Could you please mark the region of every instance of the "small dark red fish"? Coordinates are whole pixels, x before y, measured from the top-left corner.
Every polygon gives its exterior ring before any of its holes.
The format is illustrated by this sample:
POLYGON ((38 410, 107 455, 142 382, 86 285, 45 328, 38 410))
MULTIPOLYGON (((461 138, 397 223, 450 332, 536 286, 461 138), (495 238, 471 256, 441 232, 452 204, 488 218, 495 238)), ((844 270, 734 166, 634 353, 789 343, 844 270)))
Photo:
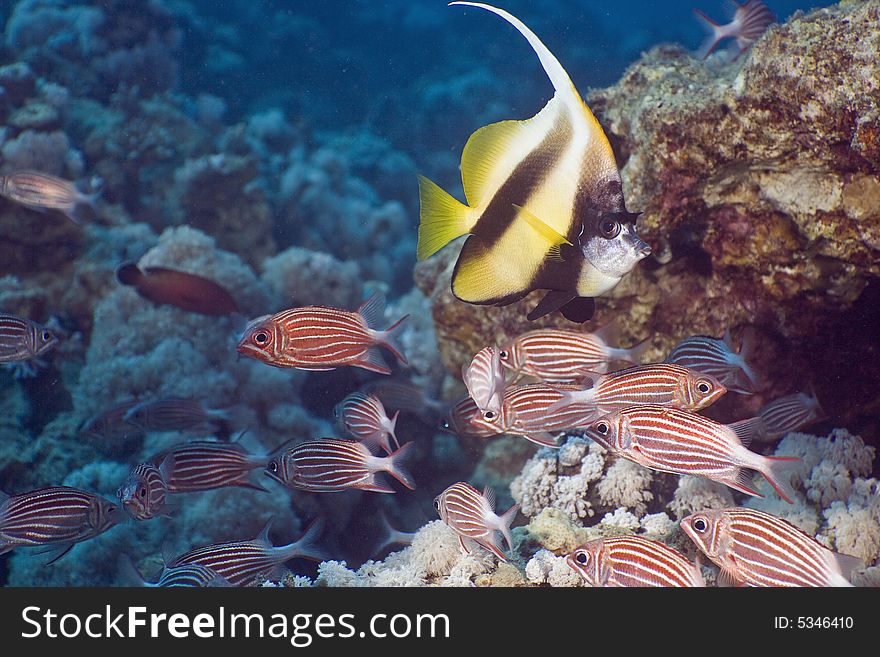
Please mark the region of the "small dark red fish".
POLYGON ((743 4, 733 2, 736 8, 732 21, 722 25, 713 20, 700 10, 694 9, 695 13, 709 34, 697 54, 700 58, 706 59, 724 39, 735 38, 738 48, 737 57, 753 45, 764 33, 770 25, 776 21, 776 17, 762 0, 749 0, 743 4))
POLYGON ((151 464, 143 463, 134 467, 126 480, 118 490, 117 495, 123 507, 130 516, 137 520, 148 520, 168 513, 167 496, 168 491, 159 469, 151 464))
POLYGON ((123 519, 118 506, 103 498, 91 493, 67 486, 58 486, 38 489, 12 496, 0 493, 0 555, 17 547, 57 545, 59 551, 49 563, 56 561, 69 551, 75 543, 92 538, 108 530, 123 519))
POLYGON ((105 409, 84 421, 78 429, 77 435, 90 437, 97 440, 109 442, 123 441, 127 438, 142 435, 143 430, 125 421, 124 417, 132 407, 138 404, 137 400, 130 400, 105 409))
POLYGON ((461 547, 466 553, 470 553, 474 544, 482 546, 503 561, 508 561, 501 549, 495 532, 502 534, 509 548, 513 549, 510 527, 519 509, 519 504, 513 506, 500 517, 495 512, 495 497, 494 490, 487 486, 482 493, 466 482, 459 482, 450 486, 434 499, 434 505, 442 521, 458 535, 461 547))
POLYGON ((415 490, 415 482, 402 465, 413 442, 407 443, 394 452, 384 457, 374 456, 366 444, 357 441, 331 438, 321 438, 303 442, 289 447, 282 446, 269 461, 265 471, 267 475, 289 488, 317 492, 336 492, 355 489, 394 494, 395 490, 375 478, 378 473, 387 472, 410 490, 415 490))
POLYGON ((384 317, 384 297, 375 293, 354 312, 321 306, 310 306, 286 310, 274 315, 255 319, 247 326, 237 348, 240 354, 280 368, 294 368, 315 371, 327 371, 346 365, 359 367, 383 374, 390 374, 388 367, 384 364, 378 347, 386 347, 400 362, 407 363, 395 337, 406 317, 400 319, 386 330, 377 329, 384 317))
POLYGON ((261 486, 250 482, 249 477, 251 471, 265 466, 269 457, 250 454, 240 444, 203 441, 195 441, 178 445, 153 457, 150 462, 159 469, 168 491, 174 493, 205 491, 230 486, 236 486, 265 491, 261 486))
POLYGON ((132 263, 127 263, 120 266, 116 271, 117 280, 124 285, 133 287, 143 297, 157 304, 171 305, 186 311, 213 316, 224 316, 240 312, 237 304, 228 291, 213 281, 200 276, 164 267, 147 267, 142 270, 132 263))
POLYGON ((318 520, 312 523, 300 539, 285 546, 273 546, 269 538, 269 525, 254 539, 215 544, 203 547, 195 548, 175 558, 165 566, 169 569, 187 565, 199 565, 209 569, 232 586, 243 586, 253 584, 258 576, 270 577, 277 576, 285 562, 295 558, 321 559, 325 556, 316 545, 316 541, 323 529, 323 521, 318 520))

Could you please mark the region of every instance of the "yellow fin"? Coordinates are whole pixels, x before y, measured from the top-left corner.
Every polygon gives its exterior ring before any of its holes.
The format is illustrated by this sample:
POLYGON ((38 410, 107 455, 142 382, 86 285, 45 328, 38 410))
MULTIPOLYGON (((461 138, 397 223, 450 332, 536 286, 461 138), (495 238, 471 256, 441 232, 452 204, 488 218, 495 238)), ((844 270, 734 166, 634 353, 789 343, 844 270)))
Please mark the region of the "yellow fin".
POLYGON ((518 213, 517 218, 521 218, 554 247, 555 247, 558 254, 559 248, 562 244, 573 245, 565 236, 561 234, 542 220, 524 208, 513 203, 513 207, 517 209, 518 213))
MULTIPOLYGON (((471 207, 479 207, 483 201, 490 199, 513 172, 517 165, 544 136, 552 124, 552 117, 549 121, 543 117, 537 121, 533 118, 526 120, 510 120, 494 123, 480 128, 471 135, 463 149, 461 161, 461 173, 466 198, 471 207)), ((556 109, 552 109, 546 114, 552 114, 556 109)))
POLYGON ((472 214, 469 207, 463 204, 430 180, 418 175, 420 203, 420 223, 418 233, 417 257, 421 260, 427 258, 437 252, 452 240, 467 233, 473 226, 472 214))
POLYGON ((504 299, 527 292, 535 269, 524 259, 513 257, 499 249, 488 249, 478 236, 473 235, 468 238, 461 252, 452 281, 452 290, 456 297, 466 302, 482 304, 497 303, 504 299))

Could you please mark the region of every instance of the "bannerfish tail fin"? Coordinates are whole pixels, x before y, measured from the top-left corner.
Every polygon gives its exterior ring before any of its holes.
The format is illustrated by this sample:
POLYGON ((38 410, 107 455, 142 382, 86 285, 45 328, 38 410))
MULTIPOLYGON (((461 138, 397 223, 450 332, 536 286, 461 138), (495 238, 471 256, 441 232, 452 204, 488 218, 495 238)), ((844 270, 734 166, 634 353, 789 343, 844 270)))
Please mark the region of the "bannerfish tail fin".
POLYGON ((428 258, 453 240, 469 232, 475 222, 470 208, 453 197, 426 177, 419 175, 420 221, 418 232, 417 257, 421 260, 428 258))

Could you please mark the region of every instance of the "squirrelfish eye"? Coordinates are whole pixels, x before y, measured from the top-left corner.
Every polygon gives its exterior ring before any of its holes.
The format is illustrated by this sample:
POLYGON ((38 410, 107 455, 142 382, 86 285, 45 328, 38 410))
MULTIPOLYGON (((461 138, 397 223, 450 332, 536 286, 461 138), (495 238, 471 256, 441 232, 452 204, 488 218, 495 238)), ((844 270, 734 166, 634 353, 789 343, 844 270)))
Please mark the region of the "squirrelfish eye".
POLYGON ((509 352, 506 350, 503 349, 499 350, 499 356, 501 360, 507 360, 509 357, 509 352))
POLYGON ((436 498, 435 498, 433 503, 434 505, 435 510, 440 511, 440 498, 438 497, 436 498))
POLYGON ((47 330, 43 330, 41 334, 41 340, 44 342, 48 342, 53 339, 53 334, 49 331, 47 330))
POLYGON ((702 394, 707 394, 711 392, 713 387, 711 383, 705 380, 701 380, 697 382, 696 389, 702 394))
POLYGON ((497 416, 497 414, 493 411, 487 411, 483 414, 485 419, 490 421, 494 420, 497 416))
POLYGON ((145 498, 147 494, 147 491, 145 487, 141 487, 138 492, 138 496, 141 498, 145 498))
POLYGON ((608 434, 610 430, 610 427, 608 423, 604 421, 600 421, 595 424, 594 428, 596 432, 603 436, 608 434))
POLYGON ((602 237, 608 239, 612 239, 618 235, 621 229, 620 223, 616 220, 611 218, 605 218, 599 221, 599 231, 602 237))
POLYGON ((275 462, 274 460, 269 462, 267 469, 270 473, 277 473, 278 469, 278 465, 276 461, 275 462))
POLYGON ((584 552, 578 552, 575 557, 575 560, 580 564, 586 564, 588 560, 588 555, 584 552))
POLYGON ((705 518, 701 517, 696 517, 692 522, 692 526, 695 531, 702 533, 706 531, 708 527, 708 524, 705 518))
POLYGON ((268 332, 264 331, 260 331, 255 333, 253 337, 254 342, 259 345, 266 345, 269 341, 269 336, 268 332))

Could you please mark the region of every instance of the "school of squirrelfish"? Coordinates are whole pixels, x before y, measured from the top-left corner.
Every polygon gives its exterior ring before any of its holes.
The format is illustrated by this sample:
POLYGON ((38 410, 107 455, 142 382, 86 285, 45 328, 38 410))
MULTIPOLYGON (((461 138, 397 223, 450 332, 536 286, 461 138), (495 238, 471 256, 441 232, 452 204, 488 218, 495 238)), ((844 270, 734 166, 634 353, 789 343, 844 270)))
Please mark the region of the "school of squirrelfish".
MULTIPOLYGON (((552 97, 532 118, 491 123, 471 133, 459 157, 464 203, 421 175, 417 182, 420 204, 417 257, 425 260, 445 248, 458 249, 450 286, 457 303, 504 307, 540 290, 543 296, 526 316, 531 321, 557 313, 569 321, 569 328, 538 327, 496 340, 486 339, 461 369, 460 386, 468 393, 448 403, 427 398, 412 384, 388 375, 407 363, 405 329, 415 320, 402 312, 387 320, 384 293, 374 292, 356 308, 306 304, 251 317, 231 293, 208 276, 124 260, 115 269, 116 284, 134 289, 138 303, 168 306, 176 312, 239 320, 236 346, 212 345, 219 363, 245 359, 260 370, 331 372, 349 391, 329 405, 340 436, 303 439, 280 434, 266 451, 248 446, 248 418, 186 397, 142 397, 122 400, 81 423, 78 436, 114 442, 155 432, 187 433, 191 438, 158 445, 151 456, 131 466, 113 501, 79 488, 60 484, 11 494, 0 492, 0 554, 29 547, 49 550, 52 567, 76 545, 110 531, 129 531, 140 523, 174 522, 177 508, 205 491, 289 496, 357 491, 403 496, 418 488, 423 466, 411 464, 418 445, 400 416, 441 417, 440 430, 480 443, 498 436, 518 436, 547 450, 559 450, 572 434, 589 440, 611 458, 629 461, 649 470, 716 482, 745 497, 764 497, 754 480, 759 474, 785 504, 797 498, 789 477, 801 462, 800 454, 766 456, 759 447, 825 417, 813 389, 774 399, 749 416, 724 424, 702 413, 723 398, 757 394, 773 372, 759 372, 751 362, 758 338, 747 328, 738 348, 733 336, 687 335, 659 362, 645 362, 652 336, 628 347, 618 345, 622 316, 589 330, 577 325, 592 319, 597 298, 608 294, 653 251, 637 230, 638 213, 627 209, 620 172, 608 138, 563 66, 531 28, 503 9, 476 2, 451 2, 497 15, 525 39, 552 85, 552 97)), ((858 559, 832 550, 779 516, 745 507, 698 509, 680 520, 680 530, 692 540, 689 556, 662 542, 638 536, 604 536, 559 555, 586 585, 610 587, 704 587, 712 565, 693 556, 702 554, 719 568, 718 583, 742 586, 848 586, 858 559)), ((258 536, 194 547, 180 554, 164 556, 162 571, 150 582, 127 554, 119 554, 120 580, 129 585, 167 587, 250 586, 284 577, 291 559, 336 559, 322 541, 326 523, 320 516, 291 542, 277 546, 269 536, 271 522, 258 536)), ((511 534, 520 504, 496 512, 496 491, 458 480, 442 490, 430 490, 438 517, 456 537, 461 552, 520 564, 528 547, 511 534)), ((72 182, 33 170, 0 177, 0 197, 30 209, 59 211, 81 226, 86 210, 94 212, 101 192, 83 193, 72 182)), ((67 336, 55 326, 0 312, 0 361, 31 377, 67 336)), ((737 58, 762 35, 775 17, 761 0, 751 0, 737 7, 733 21, 724 26, 697 12, 711 33, 698 56, 707 58, 724 39, 735 39, 737 58)), ((412 542, 413 534, 397 530, 380 514, 385 538, 378 551, 412 542)))

